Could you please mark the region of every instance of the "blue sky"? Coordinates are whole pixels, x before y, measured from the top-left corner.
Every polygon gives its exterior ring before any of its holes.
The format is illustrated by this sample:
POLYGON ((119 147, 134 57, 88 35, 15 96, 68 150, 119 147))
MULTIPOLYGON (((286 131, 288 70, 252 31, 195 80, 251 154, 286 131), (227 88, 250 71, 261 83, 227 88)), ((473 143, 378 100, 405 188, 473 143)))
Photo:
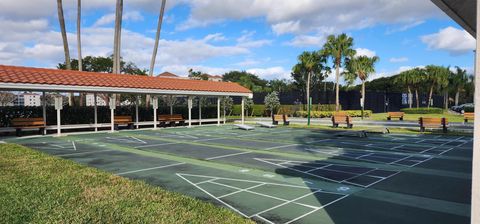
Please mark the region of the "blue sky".
MULTIPOLYGON (((246 70, 267 79, 289 78, 291 68, 296 62, 297 55, 306 50, 317 50, 321 48, 327 35, 344 32, 353 37, 359 54, 379 56, 381 60, 377 66, 377 72, 372 78, 391 75, 412 67, 432 64, 459 66, 472 72, 474 39, 428 0, 340 0, 333 2, 325 0, 185 0, 167 1, 167 7, 155 69, 156 74, 166 70, 184 76, 190 68, 213 74, 220 74, 232 70, 246 70)), ((8 35, 0 35, 0 64, 6 64, 41 67, 53 67, 63 60, 63 51, 56 13, 56 2, 49 0, 3 0, 0 4, 0 29, 10 31, 8 35)), ((149 0, 133 1, 125 0, 122 40, 122 56, 143 68, 148 68, 151 55, 160 5, 160 1, 149 0)), ((106 56, 112 53, 114 0, 83 0, 82 37, 84 55, 106 56)), ((64 4, 71 56, 76 59, 76 1, 64 0, 64 4)))

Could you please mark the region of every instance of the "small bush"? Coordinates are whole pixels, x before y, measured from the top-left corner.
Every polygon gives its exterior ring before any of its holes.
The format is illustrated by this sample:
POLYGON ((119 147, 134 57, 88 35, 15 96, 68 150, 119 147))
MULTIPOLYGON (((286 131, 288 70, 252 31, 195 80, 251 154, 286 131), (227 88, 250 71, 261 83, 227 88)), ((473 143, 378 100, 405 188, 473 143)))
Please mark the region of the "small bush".
MULTIPOLYGON (((336 109, 336 105, 334 104, 319 104, 321 105, 317 105, 316 111, 335 111, 336 109)), ((340 111, 341 109, 341 104, 340 106, 340 111)))
POLYGON ((405 108, 401 109, 401 111, 407 114, 441 114, 443 113, 443 109, 439 108, 405 108))
POLYGON ((464 107, 464 112, 474 112, 474 107, 464 107))
MULTIPOLYGON (((319 118, 332 117, 335 112, 336 111, 311 111, 311 117, 314 118, 319 118)), ((354 117, 361 117, 361 110, 347 110, 343 112, 346 112, 349 116, 354 117)), ((296 114, 296 116, 301 117, 307 117, 308 115, 308 111, 297 111, 296 114)), ((371 110, 364 110, 364 117, 368 117, 371 116, 372 112, 371 110)))

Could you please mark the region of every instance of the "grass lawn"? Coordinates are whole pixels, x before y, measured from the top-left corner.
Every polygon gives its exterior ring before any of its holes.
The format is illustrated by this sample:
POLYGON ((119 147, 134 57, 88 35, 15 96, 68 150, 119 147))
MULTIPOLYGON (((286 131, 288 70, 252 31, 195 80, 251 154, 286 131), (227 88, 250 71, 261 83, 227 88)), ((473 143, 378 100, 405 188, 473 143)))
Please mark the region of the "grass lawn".
MULTIPOLYGON (((440 118, 445 117, 450 122, 463 122, 463 115, 456 115, 448 113, 443 113, 445 114, 405 114, 404 119, 404 120, 411 121, 418 121, 419 117, 429 117, 440 118)), ((381 121, 386 121, 387 113, 375 113, 370 117, 365 119, 381 121)))
POLYGON ((22 146, 11 144, 0 144, 0 223, 7 223, 254 223, 227 209, 218 207, 211 204, 152 186, 140 181, 134 181, 81 165, 71 161, 47 155, 22 146))

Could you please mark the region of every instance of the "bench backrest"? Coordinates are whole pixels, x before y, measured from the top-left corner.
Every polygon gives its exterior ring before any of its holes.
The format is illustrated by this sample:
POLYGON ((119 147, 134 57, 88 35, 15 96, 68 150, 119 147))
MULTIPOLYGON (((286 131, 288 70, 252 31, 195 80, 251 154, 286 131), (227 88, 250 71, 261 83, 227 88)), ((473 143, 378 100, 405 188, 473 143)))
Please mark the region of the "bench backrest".
POLYGON ((175 114, 171 115, 165 114, 161 114, 163 115, 159 115, 158 120, 161 121, 167 121, 180 120, 184 120, 183 116, 180 114, 175 114))
POLYGON ((44 126, 45 124, 45 123, 42 117, 37 117, 33 118, 14 118, 11 120, 12 126, 17 127, 37 126, 44 126))
POLYGON ((272 116, 274 122, 275 121, 282 121, 283 119, 283 115, 277 114, 275 114, 272 116))
POLYGON ((339 115, 341 116, 334 116, 332 117, 332 121, 337 124, 340 123, 350 123, 350 118, 349 116, 345 116, 339 115))
POLYGON ((448 125, 448 120, 445 118, 436 118, 420 117, 419 120, 420 125, 425 126, 439 126, 448 125))
POLYGON ((404 112, 388 112, 388 116, 393 117, 403 117, 404 116, 404 112))
POLYGON ((464 119, 474 119, 474 113, 472 112, 465 112, 464 115, 464 119))
POLYGON ((127 115, 117 115, 119 116, 114 116, 114 122, 119 123, 128 123, 133 121, 131 116, 127 115))
POLYGON ((333 115, 335 117, 344 117, 348 116, 347 112, 343 111, 337 111, 339 112, 334 112, 333 115))

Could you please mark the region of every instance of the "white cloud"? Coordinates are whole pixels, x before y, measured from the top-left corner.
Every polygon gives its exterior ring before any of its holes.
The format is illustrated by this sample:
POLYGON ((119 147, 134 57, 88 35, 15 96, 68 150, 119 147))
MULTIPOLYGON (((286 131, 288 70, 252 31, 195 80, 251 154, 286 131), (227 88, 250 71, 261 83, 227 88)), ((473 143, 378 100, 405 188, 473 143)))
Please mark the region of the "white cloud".
MULTIPOLYGON (((103 16, 96 21, 93 26, 99 26, 108 25, 112 24, 115 20, 115 13, 111 13, 103 16)), ((144 19, 144 17, 137 11, 130 11, 122 15, 122 20, 125 21, 143 21, 144 19)))
POLYGON ((397 63, 406 62, 409 60, 407 57, 397 57, 399 58, 394 57, 392 58, 390 58, 389 61, 393 63, 397 63))
POLYGON ((255 35, 255 31, 244 31, 242 36, 241 36, 238 38, 237 39, 238 46, 248 48, 255 48, 262 47, 266 45, 270 45, 272 42, 272 40, 265 39, 255 40, 253 38, 254 33, 255 35))
POLYGON ((386 32, 386 34, 391 34, 399 32, 402 32, 418 26, 426 22, 424 20, 420 20, 418 21, 414 21, 410 23, 408 23, 399 27, 391 29, 388 29, 386 32))
POLYGON ((422 36, 421 39, 427 45, 429 49, 436 50, 443 50, 448 52, 453 55, 465 54, 471 52, 475 49, 476 43, 474 38, 469 34, 465 31, 452 27, 448 27, 440 30, 439 32, 428 35, 422 36))
MULTIPOLYGON (((188 76, 188 70, 191 69, 214 75, 220 75, 232 71, 239 70, 232 68, 225 68, 213 67, 198 65, 182 65, 179 64, 175 65, 169 65, 162 67, 162 71, 167 71, 182 76, 188 76)), ((254 74, 261 78, 269 80, 274 79, 290 79, 290 71, 285 70, 283 67, 279 67, 257 68, 248 69, 245 71, 254 74)))
POLYGON ((250 73, 255 74, 261 78, 269 80, 274 79, 290 79, 291 75, 291 71, 287 70, 280 66, 275 66, 277 67, 263 68, 254 68, 246 70, 246 71, 250 73))
POLYGON ((221 33, 213 33, 215 34, 210 34, 204 37, 204 40, 208 42, 209 41, 213 41, 217 42, 218 41, 223 41, 228 39, 221 33))
POLYGON ((356 56, 363 56, 372 57, 376 56, 376 52, 369 49, 363 48, 357 48, 355 49, 356 51, 356 56))
POLYGON ((323 30, 334 30, 338 32, 351 29, 359 29, 372 26, 378 24, 403 24, 407 26, 432 17, 444 16, 441 12, 435 5, 428 1, 408 0, 387 1, 383 0, 339 0, 335 1, 327 0, 245 0, 241 1, 235 0, 189 0, 191 1, 183 1, 191 7, 191 14, 188 20, 180 26, 184 28, 189 28, 203 26, 228 20, 238 20, 248 18, 255 18, 262 17, 266 19, 267 23, 271 25, 273 31, 277 34, 293 33, 298 34, 304 34, 310 32, 319 32, 323 30))
POLYGON ((298 47, 302 47, 313 46, 321 47, 325 42, 326 41, 326 37, 323 35, 314 35, 316 36, 310 35, 299 35, 295 37, 289 42, 287 42, 287 45, 298 47))

